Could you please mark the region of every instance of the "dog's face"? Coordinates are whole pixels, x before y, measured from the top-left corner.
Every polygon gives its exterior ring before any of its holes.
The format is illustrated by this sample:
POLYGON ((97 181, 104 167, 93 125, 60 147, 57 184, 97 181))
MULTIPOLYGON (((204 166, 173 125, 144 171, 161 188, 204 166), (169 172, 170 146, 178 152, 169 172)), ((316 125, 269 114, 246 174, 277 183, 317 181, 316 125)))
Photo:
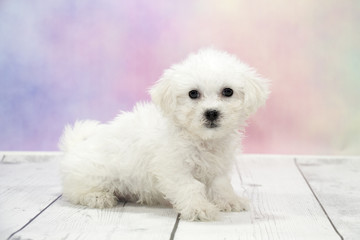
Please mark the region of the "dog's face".
POLYGON ((256 111, 256 109, 264 103, 268 95, 268 85, 266 81, 258 77, 252 69, 239 61, 232 55, 212 49, 200 50, 197 54, 191 55, 183 62, 173 66, 164 73, 162 77, 150 91, 153 102, 161 108, 165 116, 171 118, 177 125, 191 133, 203 139, 210 139, 223 137, 234 131, 240 129, 244 124, 249 115, 256 111))

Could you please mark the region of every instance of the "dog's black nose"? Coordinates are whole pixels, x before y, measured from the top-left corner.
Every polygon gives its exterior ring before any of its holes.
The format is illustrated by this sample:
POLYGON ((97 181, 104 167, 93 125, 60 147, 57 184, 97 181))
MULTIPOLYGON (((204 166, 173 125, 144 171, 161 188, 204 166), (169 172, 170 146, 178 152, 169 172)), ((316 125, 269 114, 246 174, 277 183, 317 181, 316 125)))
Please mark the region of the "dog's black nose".
POLYGON ((216 110, 208 110, 205 112, 205 116, 207 120, 211 121, 215 121, 219 116, 219 112, 216 110))

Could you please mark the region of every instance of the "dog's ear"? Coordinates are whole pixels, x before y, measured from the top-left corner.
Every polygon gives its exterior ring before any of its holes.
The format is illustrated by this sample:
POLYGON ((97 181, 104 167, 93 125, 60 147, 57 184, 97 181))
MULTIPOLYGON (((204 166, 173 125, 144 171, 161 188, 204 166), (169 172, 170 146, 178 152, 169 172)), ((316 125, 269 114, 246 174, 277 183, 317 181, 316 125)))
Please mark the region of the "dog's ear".
POLYGON ((159 106, 164 113, 167 114, 175 110, 176 104, 176 97, 172 90, 172 84, 173 84, 171 80, 172 76, 172 69, 167 69, 162 76, 156 83, 149 91, 152 101, 158 106, 159 106))
POLYGON ((255 71, 250 71, 245 74, 244 97, 244 104, 245 110, 248 116, 249 116, 256 112, 258 108, 262 106, 265 102, 270 92, 269 89, 269 81, 258 76, 255 71))

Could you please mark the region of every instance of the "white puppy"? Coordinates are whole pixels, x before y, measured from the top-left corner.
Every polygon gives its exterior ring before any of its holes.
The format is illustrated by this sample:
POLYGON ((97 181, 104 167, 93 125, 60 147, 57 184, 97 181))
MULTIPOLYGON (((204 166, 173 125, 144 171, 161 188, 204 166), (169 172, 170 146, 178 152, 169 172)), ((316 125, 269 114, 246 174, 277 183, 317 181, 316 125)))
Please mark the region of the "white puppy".
POLYGON ((132 112, 123 112, 112 121, 106 124, 88 120, 76 122, 73 127, 67 126, 61 139, 60 146, 64 153, 64 157, 61 163, 61 169, 63 177, 63 196, 75 204, 80 204, 98 208, 111 207, 117 204, 118 199, 137 202, 143 204, 171 204, 181 215, 182 220, 214 220, 219 211, 242 211, 248 208, 247 201, 235 195, 227 173, 231 168, 240 146, 241 134, 247 118, 264 103, 269 93, 267 81, 261 78, 250 68, 229 54, 212 49, 204 49, 190 56, 184 61, 166 70, 161 78, 150 90, 152 103, 138 103, 132 112))

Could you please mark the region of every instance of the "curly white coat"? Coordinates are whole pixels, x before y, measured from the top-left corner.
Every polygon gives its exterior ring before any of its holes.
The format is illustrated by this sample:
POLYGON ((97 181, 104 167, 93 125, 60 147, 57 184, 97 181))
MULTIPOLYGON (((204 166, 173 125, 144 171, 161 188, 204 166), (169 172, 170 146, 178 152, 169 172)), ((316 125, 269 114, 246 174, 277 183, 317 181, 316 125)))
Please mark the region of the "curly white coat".
POLYGON ((60 147, 64 153, 61 165, 63 180, 63 196, 75 204, 80 204, 98 208, 111 207, 117 204, 118 199, 146 204, 162 204, 171 205, 185 220, 214 220, 219 211, 239 211, 248 209, 248 201, 235 195, 227 175, 240 148, 241 133, 248 117, 263 105, 269 93, 267 81, 259 77, 251 68, 237 60, 235 56, 213 49, 203 49, 165 71, 162 77, 150 90, 152 103, 138 103, 132 112, 123 112, 112 121, 106 124, 88 120, 76 122, 73 127, 67 126, 60 141, 60 147), (205 112, 210 110, 216 110, 219 116, 214 120, 207 119, 205 112), (189 97, 190 90, 196 90, 199 95, 194 99, 189 97), (229 87, 233 92, 231 96, 225 96, 222 91, 229 87), (211 128, 209 122, 214 123, 211 128))

